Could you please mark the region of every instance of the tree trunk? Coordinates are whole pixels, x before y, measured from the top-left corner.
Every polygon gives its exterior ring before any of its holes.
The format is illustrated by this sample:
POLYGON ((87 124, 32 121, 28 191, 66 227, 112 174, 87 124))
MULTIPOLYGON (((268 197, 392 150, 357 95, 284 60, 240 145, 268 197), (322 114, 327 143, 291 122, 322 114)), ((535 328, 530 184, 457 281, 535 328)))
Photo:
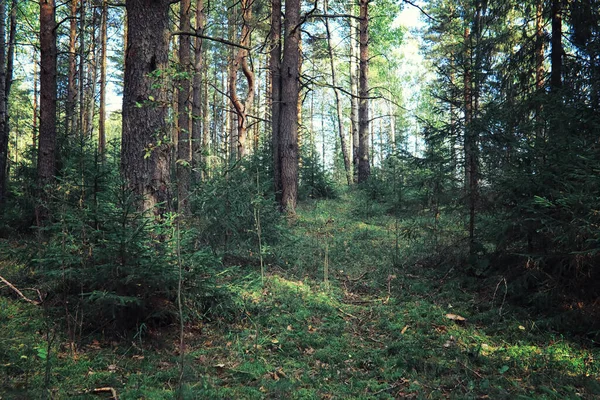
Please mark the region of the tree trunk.
MULTIPOLYGON (((358 106, 359 108, 358 95, 358 65, 357 61, 359 57, 357 35, 356 19, 352 17, 349 18, 350 34, 350 71, 349 76, 350 80, 351 96, 350 100, 351 102, 350 114, 351 124, 352 157, 353 163, 353 181, 358 182, 359 148, 358 106)), ((354 1, 350 2, 349 14, 354 15, 355 10, 354 1)))
POLYGON ((35 58, 36 52, 35 50, 32 52, 34 61, 33 66, 33 88, 32 121, 32 145, 34 153, 37 152, 38 130, 38 74, 38 62, 36 56, 35 58))
POLYGON ((551 35, 551 42, 552 46, 551 51, 551 76, 550 80, 552 90, 556 91, 562 87, 562 59, 563 55, 562 36, 562 0, 552 0, 552 11, 551 22, 552 26, 551 35))
POLYGON ((128 30, 123 99, 123 123, 121 169, 124 178, 135 195, 140 196, 139 209, 143 211, 154 210, 156 214, 162 211, 154 208, 159 205, 163 208, 169 208, 169 177, 170 155, 168 142, 167 121, 168 116, 165 92, 160 86, 165 83, 160 81, 160 71, 166 68, 168 61, 169 0, 128 0, 126 4, 128 30))
MULTIPOLYGON (((342 112, 342 107, 339 92, 337 86, 336 74, 335 72, 334 57, 331 42, 331 35, 328 18, 324 19, 326 30, 328 55, 329 55, 332 80, 332 84, 336 102, 337 124, 344 164, 347 182, 348 186, 352 184, 352 168, 349 157, 346 140, 343 129, 342 112)), ((327 0, 325 0, 324 7, 324 13, 327 14, 327 0)))
MULTIPOLYGON (((191 169, 190 122, 190 81, 189 77, 191 58, 191 38, 187 35, 181 35, 179 38, 179 69, 184 74, 183 78, 179 81, 178 96, 178 124, 177 157, 176 167, 177 175, 178 203, 178 209, 179 213, 185 215, 189 214, 189 197, 191 169)), ((190 19, 191 7, 191 0, 182 0, 180 3, 180 30, 188 33, 191 29, 190 19)))
POLYGON ((6 94, 5 88, 6 82, 6 62, 5 58, 6 50, 5 42, 6 20, 6 5, 5 1, 0 1, 0 40, 0 67, 0 204, 4 203, 5 199, 7 179, 8 137, 8 132, 5 128, 7 124, 7 115, 6 102, 5 98, 6 94))
POLYGON ((370 175, 369 148, 369 102, 368 69, 369 55, 368 46, 369 38, 368 31, 369 13, 368 15, 369 0, 359 0, 360 10, 359 37, 360 45, 359 50, 360 56, 359 91, 359 107, 358 111, 359 131, 359 145, 358 154, 359 158, 358 171, 358 182, 362 183, 367 181, 370 175))
MULTIPOLYGON (((202 161, 202 154, 206 149, 204 148, 202 122, 205 115, 202 108, 202 91, 203 55, 203 41, 201 37, 195 37, 194 65, 192 107, 192 164, 195 180, 200 182, 201 178, 200 170, 202 161)), ((196 20, 195 22, 196 32, 200 34, 204 34, 205 19, 204 0, 196 0, 196 20)), ((206 125, 203 130, 207 130, 206 125)))
POLYGON ((281 111, 280 138, 279 143, 281 166, 281 186, 282 190, 281 201, 281 207, 285 212, 293 214, 296 207, 298 183, 298 112, 299 90, 300 50, 300 0, 286 0, 285 9, 284 32, 285 32, 283 54, 281 69, 281 111))
POLYGON ((282 7, 281 0, 271 0, 271 20, 270 43, 269 64, 271 87, 271 117, 272 139, 274 185, 277 201, 281 203, 282 184, 281 183, 281 160, 280 147, 281 105, 281 55, 282 51, 281 44, 281 15, 282 7))
POLYGON ((77 96, 76 81, 77 68, 76 59, 77 21, 77 15, 79 3, 79 0, 71 0, 70 26, 69 33, 68 73, 67 86, 66 113, 66 131, 68 136, 72 136, 75 131, 75 124, 76 94, 77 96))
POLYGON ((88 54, 88 66, 87 88, 83 104, 85 104, 84 123, 84 127, 83 131, 86 137, 91 137, 94 130, 94 122, 96 99, 97 75, 98 70, 97 59, 97 36, 98 15, 95 9, 92 7, 92 17, 91 26, 92 30, 90 48, 88 54))
POLYGON ((86 111, 85 102, 85 57, 86 53, 85 48, 85 39, 86 17, 86 0, 81 0, 80 11, 80 25, 79 48, 79 83, 78 94, 79 114, 78 118, 79 120, 78 125, 79 135, 85 136, 86 132, 85 121, 86 120, 85 115, 86 111))
POLYGON ((537 0, 536 11, 536 48, 535 52, 536 76, 536 89, 541 90, 544 85, 544 32, 543 9, 544 4, 543 0, 537 0))
MULTIPOLYGON (((237 71, 240 66, 236 66, 236 50, 233 46, 229 48, 227 83, 227 96, 229 101, 233 105, 239 102, 237 94, 237 71)), ((228 146, 228 159, 231 164, 236 160, 237 150, 237 127, 238 115, 234 106, 232 110, 227 112, 227 133, 229 145, 228 146)), ((237 1, 234 1, 232 6, 229 10, 228 15, 228 38, 230 42, 235 42, 237 29, 238 15, 237 1)), ((225 108, 229 108, 226 101, 225 108)))
POLYGON ((476 136, 472 125, 473 119, 473 86, 472 53, 472 39, 470 29, 467 27, 464 34, 465 53, 463 82, 464 84, 464 115, 465 119, 464 130, 465 180, 465 186, 467 197, 467 204, 469 212, 469 216, 468 227, 470 243, 470 250, 474 251, 475 210, 477 191, 477 163, 476 148, 477 150, 476 136))
MULTIPOLYGON (((243 48, 239 48, 233 58, 229 82, 231 101, 236 114, 237 120, 236 148, 231 150, 236 152, 236 159, 241 159, 246 155, 247 135, 247 126, 248 112, 252 105, 254 96, 254 86, 255 80, 254 73, 250 68, 248 61, 248 50, 243 48), (237 72, 241 69, 246 78, 248 89, 245 102, 242 102, 237 95, 236 87, 237 83, 237 72)), ((252 3, 248 0, 241 0, 240 4, 242 11, 242 25, 240 41, 241 46, 248 47, 250 43, 251 31, 249 23, 252 17, 252 3)))
MULTIPOLYGON (((5 104, 4 113, 5 113, 4 126, 4 136, 0 131, 0 204, 4 201, 7 191, 8 180, 9 172, 7 160, 8 156, 8 144, 10 136, 10 125, 9 100, 13 81, 14 59, 16 40, 17 18, 17 0, 12 0, 10 14, 10 27, 6 62, 4 100, 5 104)), ((5 13, 0 13, 1 16, 5 13)))
POLYGON ((56 35, 55 0, 40 0, 40 47, 41 51, 40 74, 40 124, 38 158, 37 173, 40 186, 51 183, 55 175, 56 126, 57 94, 57 58, 56 35))
POLYGON ((108 13, 108 7, 107 0, 103 0, 102 6, 101 27, 101 50, 100 73, 100 80, 99 84, 100 90, 99 118, 98 143, 98 152, 102 160, 103 159, 106 151, 106 131, 105 127, 106 115, 106 107, 107 63, 107 35, 108 13))

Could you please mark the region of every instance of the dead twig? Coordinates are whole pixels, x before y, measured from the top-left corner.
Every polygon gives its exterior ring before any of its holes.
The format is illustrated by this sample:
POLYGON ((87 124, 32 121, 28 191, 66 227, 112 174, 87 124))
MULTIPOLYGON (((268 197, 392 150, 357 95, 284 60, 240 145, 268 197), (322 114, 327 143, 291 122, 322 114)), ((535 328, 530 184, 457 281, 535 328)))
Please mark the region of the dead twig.
POLYGON ((355 278, 351 278, 347 273, 346 278, 349 282, 355 282, 360 280, 367 274, 374 271, 370 270, 367 270, 369 271, 366 271, 357 277, 355 278))
POLYGON ((338 311, 347 316, 351 318, 358 319, 359 319, 359 318, 353 315, 346 312, 339 307, 338 306, 338 311))
POLYGON ((484 379, 484 377, 480 374, 474 370, 470 368, 462 362, 459 363, 463 366, 463 367, 471 372, 481 379, 484 379))
MULTIPOLYGON (((35 305, 40 305, 41 301, 32 300, 27 297, 17 288, 13 285, 7 280, 4 277, 0 276, 0 281, 1 281, 18 295, 21 299, 25 300, 25 301, 35 305)), ((38 290, 38 294, 39 296, 39 292, 38 290)))
POLYGON ((106 392, 111 393, 111 399, 114 400, 118 400, 118 395, 116 390, 112 387, 100 387, 102 388, 97 388, 89 390, 85 390, 85 391, 79 393, 80 395, 87 394, 93 394, 108 393, 106 392))

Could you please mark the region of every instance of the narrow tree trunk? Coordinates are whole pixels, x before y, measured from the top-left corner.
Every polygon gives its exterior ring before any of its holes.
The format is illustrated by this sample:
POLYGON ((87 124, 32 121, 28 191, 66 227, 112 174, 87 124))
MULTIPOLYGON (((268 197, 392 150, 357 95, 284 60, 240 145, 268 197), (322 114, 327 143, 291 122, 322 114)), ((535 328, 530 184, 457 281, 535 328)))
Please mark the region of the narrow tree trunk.
MULTIPOLYGON (((332 83, 336 104, 337 124, 339 139, 340 137, 341 151, 343 156, 346 179, 348 185, 352 185, 352 168, 347 147, 346 139, 344 134, 342 116, 342 107, 339 92, 337 86, 337 84, 333 51, 331 43, 331 34, 328 19, 324 19, 326 29, 328 54, 330 61, 330 66, 332 78, 332 83)), ((327 0, 325 0, 324 7, 324 13, 327 14, 327 0)))
POLYGON ((368 70, 369 54, 368 47, 369 41, 368 28, 369 16, 368 12, 369 4, 369 0, 359 0, 360 10, 360 21, 359 25, 360 53, 359 94, 359 108, 358 112, 359 128, 359 149, 358 182, 362 183, 367 181, 370 175, 369 148, 369 101, 368 70))
POLYGON ((134 194, 142 197, 138 207, 143 211, 153 210, 159 204, 168 206, 170 181, 169 177, 170 155, 169 146, 165 143, 168 136, 167 117, 167 107, 165 93, 160 87, 162 82, 158 82, 150 76, 167 67, 168 59, 169 0, 128 0, 126 4, 128 27, 128 43, 124 81, 123 108, 123 125, 121 167, 123 176, 134 194))
POLYGON ((536 76, 536 89, 541 90, 544 85, 544 32, 543 9, 544 4, 543 0, 538 0, 536 7, 536 47, 535 54, 536 76))
POLYGON ((98 40, 97 35, 98 15, 95 8, 92 8, 91 33, 91 39, 89 51, 87 53, 87 61, 88 65, 87 74, 87 84, 84 93, 84 97, 82 104, 84 108, 84 118, 82 131, 86 138, 90 138, 93 134, 94 128, 95 103, 97 80, 97 44, 98 40))
POLYGON ((472 92, 471 51, 470 47, 471 35, 470 28, 466 27, 464 33, 465 57, 463 68, 463 91, 464 113, 464 144, 465 166, 465 181, 464 183, 465 191, 468 195, 472 173, 470 160, 471 156, 471 136, 470 132, 472 119, 472 92))
POLYGON ((7 123, 6 94, 5 88, 6 84, 6 52, 5 39, 4 41, 6 30, 6 5, 5 1, 0 1, 0 204, 4 203, 6 194, 7 176, 8 144, 8 132, 6 128, 7 123))
MULTIPOLYGON (((10 25, 8 45, 6 60, 5 82, 4 99, 5 104, 4 109, 4 134, 0 133, 0 204, 4 201, 7 191, 8 180, 9 172, 7 160, 8 150, 8 144, 10 136, 10 125, 9 100, 13 81, 14 57, 16 42, 17 16, 17 0, 12 0, 10 14, 10 25)), ((4 12, 0 12, 0 15, 4 15, 4 12)))
MULTIPOLYGON (((192 110, 192 165, 196 181, 201 181, 201 175, 200 171, 202 160, 202 154, 205 150, 203 140, 203 131, 202 122, 205 115, 202 108, 202 91, 203 55, 203 40, 200 36, 195 38, 194 61, 193 89, 192 110)), ((204 34, 205 19, 204 0, 196 0, 195 28, 197 33, 204 34)), ((206 130, 207 126, 204 126, 204 130, 206 130)))
POLYGON ((68 136, 72 136, 76 130, 75 125, 76 96, 77 96, 76 82, 77 66, 76 58, 77 22, 77 15, 79 3, 79 0, 71 0, 69 39, 68 70, 66 109, 66 131, 68 136))
POLYGON ((107 0, 103 0, 101 22, 101 50, 100 73, 100 80, 99 84, 100 92, 99 116, 98 145, 98 152, 103 160, 106 149, 106 130, 105 126, 106 116, 106 102, 107 68, 107 35, 108 13, 108 7, 107 0))
POLYGON ((33 66, 33 88, 32 121, 32 143, 33 151, 37 153, 38 129, 38 63, 35 49, 32 53, 34 61, 33 66))
POLYGON ((46 199, 44 186, 52 182, 55 176, 56 152, 56 126, 57 96, 57 56, 56 35, 55 0, 40 0, 40 46, 41 52, 40 75, 40 125, 37 168, 38 185, 41 191, 40 197, 41 203, 37 208, 36 213, 38 224, 42 223, 47 218, 46 199))
MULTIPOLYGON (((254 96, 254 84, 255 80, 254 73, 251 69, 248 63, 248 51, 244 48, 239 48, 233 58, 229 79, 230 95, 232 104, 236 113, 237 125, 237 133, 234 142, 237 145, 232 149, 232 153, 236 152, 236 158, 241 159, 246 155, 247 127, 248 112, 252 105, 254 96), (238 97, 236 88, 237 82, 237 72, 241 69, 246 78, 248 89, 245 102, 242 102, 238 97)), ((242 12, 242 25, 240 41, 241 46, 248 47, 250 43, 251 30, 249 24, 252 17, 252 3, 248 0, 241 0, 240 5, 242 12)))
POLYGON ((271 85, 271 117, 272 139, 273 164, 274 184, 276 196, 279 203, 281 203, 281 194, 282 190, 281 177, 280 131, 281 121, 281 56, 282 52, 281 43, 281 15, 282 7, 281 0, 271 0, 271 21, 270 42, 269 65, 271 85))
POLYGON ((551 76, 550 78, 551 88, 555 91, 562 87, 562 59, 563 55, 562 36, 562 0, 552 0, 552 11, 551 21, 552 25, 551 38, 551 42, 552 46, 551 51, 551 76))
MULTIPOLYGON (((179 81, 178 98, 178 132, 176 169, 177 173, 178 203, 178 212, 184 215, 189 214, 189 200, 190 180, 191 176, 190 171, 192 162, 191 157, 190 134, 190 81, 189 77, 191 58, 191 38, 187 35, 181 35, 179 38, 179 69, 184 74, 183 78, 179 81)), ((191 7, 191 0, 182 0, 180 3, 180 30, 188 33, 191 29, 190 19, 191 7)))
POLYGON ((209 69, 206 62, 202 65, 203 71, 203 89, 202 114, 203 118, 202 125, 202 150, 205 155, 203 168, 210 174, 211 162, 211 156, 214 152, 213 149, 217 139, 213 140, 211 136, 211 115, 209 112, 210 104, 208 82, 208 73, 209 69))
MULTIPOLYGON (((535 84, 537 93, 537 96, 540 96, 544 87, 544 77, 545 73, 544 68, 544 27, 543 12, 544 0, 538 0, 536 7, 536 36, 535 51, 535 84)), ((536 138, 538 142, 543 138, 544 132, 542 113, 542 103, 539 98, 536 101, 535 119, 536 125, 536 138)))
POLYGON ((281 111, 280 138, 279 143, 281 166, 281 185, 282 189, 281 206, 285 212, 294 214, 297 200, 298 178, 298 111, 299 89, 300 53, 300 0, 286 0, 285 9, 284 31, 285 33, 283 55, 281 66, 281 111))
MULTIPOLYGON (((227 132, 229 141, 228 152, 230 162, 233 162, 237 157, 237 122, 239 118, 235 105, 240 102, 237 93, 237 71, 240 67, 236 63, 237 54, 235 47, 229 47, 229 52, 227 82, 227 92, 229 101, 233 104, 233 109, 228 112, 228 127, 227 132)), ((232 6, 228 13, 228 37, 230 42, 235 42, 238 18, 238 2, 234 1, 232 6)))
POLYGON ((477 176, 476 137, 472 124, 473 120, 473 93, 472 48, 471 50, 472 39, 470 29, 467 27, 464 34, 465 51, 464 72, 464 94, 464 108, 465 120, 464 143, 465 165, 465 186, 467 197, 467 204, 469 212, 469 218, 468 227, 470 243, 470 250, 473 251, 474 247, 475 210, 477 191, 477 176))
MULTIPOLYGON (((352 17, 349 18, 350 34, 350 71, 349 76, 350 80, 351 96, 350 100, 351 102, 350 114, 351 124, 352 157, 353 163, 353 181, 358 182, 359 148, 358 107, 359 109, 358 94, 358 78, 357 74, 358 68, 358 62, 359 55, 358 48, 356 19, 352 17)), ((349 14, 354 15, 355 10, 354 1, 350 2, 349 14)))
POLYGON ((86 11, 86 0, 81 0, 80 9, 80 25, 79 48, 79 87, 78 93, 79 115, 78 128, 80 136, 85 136, 87 128, 85 125, 86 116, 85 118, 86 109, 85 105, 86 101, 85 94, 85 58, 86 54, 85 47, 86 11))

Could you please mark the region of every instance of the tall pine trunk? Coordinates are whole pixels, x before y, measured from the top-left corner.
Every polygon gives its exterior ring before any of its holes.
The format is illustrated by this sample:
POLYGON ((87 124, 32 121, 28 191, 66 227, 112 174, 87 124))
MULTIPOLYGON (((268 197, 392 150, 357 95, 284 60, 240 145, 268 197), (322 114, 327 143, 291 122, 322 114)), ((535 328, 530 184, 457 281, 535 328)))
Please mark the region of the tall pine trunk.
POLYGON ((70 18, 69 41, 68 66, 67 88, 66 111, 66 129, 67 135, 72 136, 76 129, 75 117, 77 89, 76 85, 77 63, 76 57, 77 23, 77 15, 79 4, 79 0, 71 0, 70 18))
POLYGON ((99 81, 100 96, 98 130, 98 152, 103 159, 106 149, 106 97, 107 75, 107 42, 108 10, 107 0, 103 0, 102 6, 101 27, 101 49, 100 72, 100 83, 99 81))
MULTIPOLYGON (((324 19, 326 29, 327 43, 327 48, 330 61, 330 65, 332 80, 332 84, 335 98, 338 134, 340 139, 341 151, 343 156, 346 179, 348 185, 351 185, 353 180, 352 175, 352 168, 347 147, 347 144, 343 128, 343 123, 342 106, 339 91, 337 87, 337 83, 333 51, 331 41, 331 35, 328 18, 324 19)), ((325 0, 324 9, 325 14, 327 14, 327 0, 325 0)))
POLYGON ((273 160, 274 188, 278 202, 281 203, 281 194, 282 190, 281 179, 280 131, 281 115, 281 56, 282 52, 281 41, 281 17, 282 7, 281 0, 271 0, 271 21, 270 40, 269 67, 271 87, 270 99, 271 109, 272 150, 273 160))
MULTIPOLYGON (((168 55, 169 0, 128 0, 126 4, 128 26, 123 99, 123 124, 121 166, 122 174, 134 194, 140 196, 139 209, 143 211, 154 210, 160 203, 168 209, 170 182, 169 176, 170 156, 168 141, 167 120, 168 116, 165 92, 161 87, 165 82, 161 82, 161 71, 167 67, 168 55)), ((155 213, 160 213, 161 209, 156 209, 155 213)))
POLYGON ((368 74, 369 52, 368 48, 369 42, 368 26, 369 20, 369 0, 359 0, 360 11, 359 34, 359 55, 360 59, 359 86, 359 100, 358 119, 359 123, 358 176, 358 182, 362 183, 367 181, 370 175, 369 148, 369 95, 368 74))
POLYGON ((562 35, 562 0, 552 0, 551 19, 551 23, 552 27, 551 32, 551 75, 550 80, 551 88, 555 91, 562 87, 562 60, 563 56, 562 35))
POLYGON ((41 0, 40 5, 40 48, 41 52, 40 73, 40 124, 37 171, 39 184, 42 186, 52 181, 55 175, 56 125, 57 95, 57 56, 56 35, 55 4, 54 0, 41 0))
POLYGON ((280 160, 281 166, 281 207, 285 212, 294 214, 296 208, 298 184, 298 163, 299 159, 298 142, 298 112, 299 90, 300 53, 300 0, 285 0, 284 41, 283 56, 281 66, 281 101, 279 137, 280 160))
MULTIPOLYGON (((178 212, 185 215, 189 213, 189 196, 192 160, 191 159, 190 128, 190 81, 189 77, 191 58, 191 39, 189 35, 181 35, 179 38, 179 47, 178 51, 179 59, 179 68, 183 75, 179 82, 178 95, 178 125, 177 158, 176 166, 177 176, 178 204, 178 212)), ((188 33, 191 29, 190 19, 191 9, 191 0, 182 0, 180 3, 180 30, 188 33)))
POLYGON ((349 19, 350 35, 350 60, 349 64, 350 70, 349 76, 350 80, 351 96, 351 106, 350 110, 351 128, 352 155, 353 171, 353 181, 358 182, 359 148, 358 106, 359 108, 358 95, 358 60, 359 56, 357 34, 358 34, 356 20, 353 16, 355 11, 354 2, 350 1, 349 12, 351 16, 349 19))
POLYGON ((7 124, 7 113, 5 97, 6 73, 6 48, 5 44, 6 18, 5 19, 6 9, 5 1, 0 1, 0 85, 0 205, 4 202, 6 192, 7 176, 8 133, 5 128, 7 124))
MULTIPOLYGON (((202 82, 203 64, 203 41, 201 37, 195 37, 194 59, 192 107, 192 130, 191 134, 192 142, 192 164, 195 180, 200 182, 201 178, 200 170, 202 161, 202 153, 206 151, 206 143, 203 142, 203 131, 207 130, 207 126, 202 127, 203 118, 206 114, 203 110, 202 82)), ((204 34, 205 17, 204 0, 196 0, 195 29, 198 34, 204 34)))
POLYGON ((39 196, 40 202, 36 208, 36 218, 39 226, 48 216, 46 205, 47 197, 45 191, 45 186, 53 181, 55 175, 56 151, 57 71, 57 56, 56 35, 55 0, 40 0, 40 48, 41 52, 40 73, 40 124, 38 150, 37 175, 40 192, 39 196))

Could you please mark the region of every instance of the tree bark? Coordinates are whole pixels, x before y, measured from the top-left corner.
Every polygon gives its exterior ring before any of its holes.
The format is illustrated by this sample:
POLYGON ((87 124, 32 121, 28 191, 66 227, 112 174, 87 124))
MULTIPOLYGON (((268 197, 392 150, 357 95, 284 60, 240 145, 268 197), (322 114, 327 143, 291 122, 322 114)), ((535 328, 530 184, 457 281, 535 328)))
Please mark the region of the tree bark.
POLYGON ((271 117, 272 141, 273 163, 274 187, 277 201, 281 204, 281 195, 282 191, 281 176, 280 132, 281 120, 281 56, 282 52, 281 41, 281 17, 282 7, 281 0, 271 0, 271 19, 270 42, 269 64, 271 87, 271 117))
POLYGON ((0 1, 0 86, 0 204, 4 203, 6 194, 7 174, 8 142, 8 133, 6 129, 7 122, 6 95, 5 87, 6 83, 6 47, 4 37, 5 39, 6 27, 6 5, 5 1, 0 1))
MULTIPOLYGON (((350 34, 350 73, 349 73, 351 93, 351 107, 350 111, 352 147, 353 167, 353 181, 358 182, 359 148, 359 137, 358 110, 359 106, 358 101, 358 65, 357 61, 359 57, 356 20, 355 18, 349 18, 350 34)), ((349 14, 354 15, 354 2, 351 0, 349 14)))
POLYGON ((98 69, 97 44, 98 40, 97 35, 98 15, 95 9, 92 7, 92 14, 91 27, 92 29, 90 47, 88 54, 88 62, 89 66, 87 72, 88 72, 86 93, 84 95, 85 99, 81 104, 85 104, 84 121, 84 126, 82 130, 86 137, 91 137, 94 131, 94 118, 96 110, 96 94, 98 69))
POLYGON ((296 207, 298 184, 298 111, 299 89, 300 53, 300 0, 285 0, 284 41, 283 56, 281 66, 281 111, 280 138, 279 143, 281 166, 281 185, 282 189, 281 204, 282 210, 293 215, 296 207))
MULTIPOLYGON (((342 107, 339 92, 337 88, 337 84, 333 51, 331 43, 331 35, 328 18, 325 18, 324 21, 326 29, 327 43, 327 48, 330 61, 330 66, 332 79, 332 83, 336 104, 336 110, 338 134, 340 139, 341 151, 343 156, 346 179, 348 185, 351 185, 353 180, 352 175, 352 167, 350 162, 345 135, 344 134, 342 116, 342 107)), ((324 1, 324 13, 327 14, 328 5, 326 0, 324 1)))
MULTIPOLYGON (((178 202, 178 210, 180 214, 185 215, 189 214, 189 196, 192 160, 191 159, 190 130, 190 81, 189 77, 191 58, 191 37, 187 35, 181 35, 179 38, 179 70, 185 75, 179 80, 178 97, 178 125, 177 156, 176 168, 177 176, 178 202)), ((191 29, 190 19, 191 7, 191 0, 182 0, 180 3, 180 30, 188 33, 191 29)))
POLYGON ((81 0, 80 9, 80 16, 79 55, 79 73, 78 102, 79 106, 78 125, 79 135, 85 136, 87 128, 85 125, 86 116, 85 118, 86 111, 85 102, 85 57, 86 53, 85 48, 85 39, 86 17, 86 0, 81 0))
MULTIPOLYGON (((200 170, 202 162, 202 154, 206 149, 203 140, 203 129, 202 125, 205 114, 202 108, 203 103, 202 98, 203 48, 203 40, 200 36, 195 38, 194 60, 194 64, 192 107, 192 130, 191 134, 192 140, 192 166, 196 182, 201 180, 201 175, 200 170)), ((204 0, 196 0, 195 28, 197 33, 204 34, 205 19, 204 0)), ((204 126, 205 131, 208 126, 204 126)))
POLYGON ((168 61, 168 33, 170 0, 128 0, 126 4, 128 32, 124 82, 122 152, 121 168, 122 174, 133 193, 140 197, 138 208, 143 211, 153 210, 159 215, 168 206, 170 182, 169 175, 170 157, 167 121, 168 116, 165 92, 161 87, 162 71, 166 68, 168 61))
POLYGON ((562 60, 563 56, 562 35, 562 0, 552 0, 551 19, 552 28, 551 33, 551 42, 552 46, 551 51, 551 75, 550 79, 551 87, 553 91, 559 90, 562 86, 562 60))
MULTIPOLYGON (((229 78, 229 82, 231 101, 235 111, 237 119, 237 123, 236 148, 231 151, 235 150, 237 159, 241 159, 246 155, 247 137, 247 127, 248 111, 253 104, 255 80, 254 73, 251 69, 248 63, 248 51, 244 48, 239 48, 233 58, 233 63, 231 67, 231 73, 229 78), (237 73, 241 67, 247 82, 247 90, 246 99, 243 103, 238 97, 236 88, 237 82, 237 73)), ((240 5, 242 12, 242 26, 240 40, 240 45, 245 47, 249 46, 251 34, 250 23, 252 16, 252 2, 248 0, 241 0, 240 5)))
POLYGON ((359 0, 360 11, 359 34, 360 48, 360 52, 359 92, 359 108, 358 112, 359 128, 359 145, 358 154, 359 158, 358 173, 358 182, 362 183, 367 181, 370 175, 369 148, 369 103, 368 98, 369 94, 368 77, 368 71, 369 53, 368 49, 369 41, 368 27, 369 17, 369 0, 359 0))
POLYGON ((106 116, 106 102, 107 68, 107 41, 108 9, 107 0, 103 0, 102 6, 101 27, 101 50, 100 73, 100 80, 99 84, 100 94, 98 135, 98 152, 101 159, 103 159, 106 151, 106 130, 105 126, 106 116))
MULTIPOLYGON (((8 154, 8 144, 10 136, 10 124, 9 101, 13 80, 14 58, 16 43, 17 15, 17 0, 12 0, 10 14, 10 25, 8 45, 6 56, 6 63, 4 95, 4 100, 5 104, 4 109, 5 116, 4 121, 4 134, 0 133, 0 204, 4 201, 7 191, 9 171, 9 166, 7 162, 8 154)), ((4 15, 3 11, 0 15, 4 15)))
POLYGON ((40 47, 41 51, 40 74, 40 125, 37 172, 38 176, 38 182, 41 187, 53 181, 55 175, 56 149, 56 121, 57 99, 57 56, 56 35, 55 0, 40 0, 40 47))
POLYGON ((544 4, 543 0, 537 0, 536 9, 536 42, 535 59, 536 71, 535 69, 536 77, 536 89, 541 90, 544 85, 544 32, 543 9, 544 4))
POLYGON ((77 20, 77 15, 79 4, 79 0, 71 0, 69 39, 68 68, 67 88, 66 111, 66 131, 68 136, 73 136, 76 129, 75 116, 77 90, 76 85, 77 64, 76 60, 77 20))
POLYGON ((35 58, 36 52, 35 50, 32 52, 34 61, 33 66, 33 89, 32 120, 32 143, 33 151, 37 153, 37 143, 39 134, 38 131, 38 75, 38 62, 36 56, 35 58))

